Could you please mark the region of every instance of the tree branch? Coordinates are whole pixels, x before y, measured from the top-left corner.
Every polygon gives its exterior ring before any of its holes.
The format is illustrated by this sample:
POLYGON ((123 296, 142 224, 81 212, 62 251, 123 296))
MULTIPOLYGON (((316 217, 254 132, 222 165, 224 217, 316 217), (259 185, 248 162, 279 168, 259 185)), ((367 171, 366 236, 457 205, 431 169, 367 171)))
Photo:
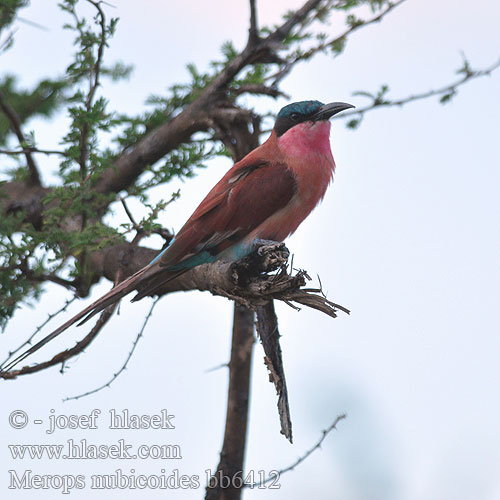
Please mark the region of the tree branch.
POLYGON ((259 38, 257 21, 257 17, 256 0, 249 0, 250 8, 250 22, 248 42, 250 44, 255 44, 258 42, 259 38))
MULTIPOLYGON (((228 298, 250 309, 258 310, 258 306, 264 306, 272 300, 280 300, 292 306, 294 302, 314 308, 332 317, 336 317, 338 309, 348 313, 347 309, 326 299, 317 289, 304 288, 308 278, 304 271, 300 271, 294 275, 287 273, 286 264, 289 253, 283 244, 262 246, 247 258, 237 262, 219 262, 199 266, 171 281, 155 291, 154 295, 161 296, 178 291, 200 290, 228 298), (278 269, 278 274, 268 274, 278 269)), ((133 245, 129 243, 122 243, 109 252, 102 264, 111 275, 115 277, 115 281, 121 281, 142 267, 156 255, 157 251, 133 245)), ((12 378, 48 367, 64 361, 77 354, 88 344, 84 343, 78 350, 79 343, 75 348, 58 353, 51 361, 42 364, 40 368, 28 367, 0 374, 4 378, 12 378)))
POLYGON ((132 348, 128 354, 126 359, 118 371, 104 384, 96 388, 81 394, 64 398, 63 402, 71 400, 77 400, 84 397, 97 393, 105 388, 109 388, 114 381, 119 377, 122 372, 126 370, 128 364, 131 359, 140 340, 143 336, 144 331, 153 313, 155 307, 159 300, 158 297, 153 303, 146 317, 140 330, 133 343, 132 348))
POLYGON ((194 132, 204 131, 212 126, 213 111, 221 104, 227 106, 224 90, 239 72, 249 64, 258 62, 263 58, 269 61, 270 53, 275 55, 275 60, 279 59, 275 54, 281 43, 294 27, 299 24, 322 0, 309 0, 283 24, 267 37, 256 42, 249 42, 245 48, 234 58, 227 65, 204 90, 198 98, 182 110, 177 116, 157 128, 141 140, 130 150, 125 151, 117 157, 112 168, 107 169, 96 182, 95 189, 96 193, 106 193, 117 192, 130 186, 143 172, 146 167, 154 163, 171 151, 181 143, 188 141, 194 132))
POLYGON ((463 77, 445 86, 438 88, 396 99, 387 99, 384 92, 374 95, 361 91, 353 94, 369 97, 373 100, 372 104, 358 108, 352 111, 348 110, 341 116, 335 116, 331 119, 345 118, 349 116, 357 115, 361 118, 366 112, 383 107, 402 106, 408 103, 436 96, 442 96, 441 102, 444 103, 451 99, 457 92, 457 89, 469 81, 481 77, 490 75, 500 67, 500 59, 484 69, 478 70, 471 69, 466 60, 464 67, 456 72, 463 73, 463 77))
POLYGON ((348 36, 359 29, 381 21, 389 12, 407 0, 399 0, 393 3, 389 3, 387 7, 378 14, 367 20, 360 20, 352 25, 340 35, 339 35, 332 39, 324 41, 304 52, 300 52, 294 55, 285 64, 278 72, 268 77, 267 80, 272 80, 272 87, 277 86, 290 72, 293 67, 299 62, 303 60, 307 60, 319 52, 325 51, 328 48, 338 46, 338 44, 344 44, 348 36))
POLYGON ((47 361, 29 366, 26 366, 20 369, 6 372, 0 372, 0 377, 6 379, 14 379, 19 376, 35 373, 56 365, 60 363, 63 364, 71 358, 79 354, 94 340, 111 317, 117 305, 118 304, 113 304, 103 311, 95 325, 87 335, 72 348, 63 351, 57 354, 47 361))
POLYGON ((205 500, 238 500, 241 495, 241 487, 237 487, 235 481, 231 481, 228 488, 224 483, 224 479, 241 477, 243 468, 246 446, 248 415, 250 396, 250 378, 254 340, 254 314, 252 310, 234 303, 234 312, 233 329, 229 367, 229 380, 225 432, 220 459, 216 472, 212 475, 206 488, 205 500))
MULTIPOLYGON (((93 0, 87 0, 87 2, 94 6, 98 12, 100 29, 100 33, 96 59, 89 72, 89 88, 85 102, 85 107, 87 114, 91 111, 93 104, 96 91, 99 84, 99 79, 104 49, 106 42, 106 20, 105 15, 99 3, 93 0)), ((81 180, 84 181, 88 178, 87 168, 87 164, 89 152, 89 147, 88 143, 89 137, 89 124, 86 120, 82 126, 80 134, 79 155, 78 163, 80 164, 81 180)), ((78 20, 75 12, 73 11, 74 17, 78 20)))
POLYGON ((322 431, 322 435, 320 439, 308 450, 292 464, 278 471, 275 476, 271 475, 264 480, 257 483, 245 483, 243 487, 252 488, 257 488, 262 487, 266 484, 276 479, 276 477, 281 477, 285 473, 295 469, 299 465, 303 462, 315 451, 320 448, 323 442, 330 433, 335 430, 338 423, 346 418, 346 414, 342 414, 337 417, 329 427, 322 431))
POLYGON ((39 172, 37 166, 31 153, 30 148, 26 148, 27 141, 22 131, 21 125, 22 127, 21 121, 15 110, 10 106, 2 92, 0 92, 0 108, 8 119, 11 129, 15 134, 22 149, 24 155, 26 159, 29 172, 29 184, 36 186, 41 186, 41 182, 39 172))
POLYGON ((4 366, 15 354, 25 347, 31 346, 34 338, 50 321, 56 317, 61 313, 67 310, 67 307, 77 299, 75 295, 72 299, 66 300, 63 306, 54 313, 50 313, 44 322, 39 325, 26 341, 25 341, 13 350, 8 352, 7 358, 0 364, 0 366, 4 366))
POLYGON ((55 150, 49 150, 41 149, 33 147, 25 148, 19 150, 12 150, 0 149, 0 154, 11 156, 24 155, 34 153, 39 153, 48 155, 55 154, 55 155, 68 156, 65 151, 55 150))
POLYGON ((281 432, 292 444, 292 424, 290 414, 288 398, 288 394, 282 357, 282 353, 279 341, 280 335, 278 328, 278 322, 274 307, 273 300, 257 308, 257 328, 265 353, 264 362, 268 368, 270 381, 274 383, 278 396, 278 409, 281 426, 281 432))

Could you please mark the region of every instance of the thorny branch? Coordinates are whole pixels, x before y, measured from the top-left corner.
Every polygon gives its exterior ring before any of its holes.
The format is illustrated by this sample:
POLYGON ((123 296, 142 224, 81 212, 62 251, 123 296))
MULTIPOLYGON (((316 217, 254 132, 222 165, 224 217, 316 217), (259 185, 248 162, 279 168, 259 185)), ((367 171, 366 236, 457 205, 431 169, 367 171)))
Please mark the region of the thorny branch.
MULTIPOLYGON (((341 118, 356 115, 362 118, 365 113, 374 109, 382 107, 401 106, 416 101, 429 98, 435 96, 441 96, 441 102, 443 103, 451 99, 457 92, 459 87, 472 80, 481 77, 490 75, 500 67, 500 59, 491 65, 483 69, 477 70, 473 70, 469 65, 468 61, 464 59, 464 66, 456 72, 464 76, 449 84, 442 87, 396 99, 389 99, 384 96, 388 88, 384 87, 382 91, 377 95, 373 95, 366 92, 356 92, 353 94, 371 98, 373 102, 367 106, 344 112, 341 118)), ((333 119, 338 118, 335 115, 333 119)))
POLYGON ((113 304, 103 311, 96 323, 89 333, 73 347, 57 354, 47 361, 7 372, 2 372, 1 377, 5 379, 15 379, 17 376, 29 374, 37 372, 59 364, 63 366, 68 360, 82 352, 94 340, 111 317, 117 305, 118 304, 113 304))
MULTIPOLYGON (((347 417, 345 414, 338 415, 330 426, 322 431, 322 435, 320 439, 308 450, 292 464, 278 471, 277 472, 276 476, 280 477, 287 472, 295 469, 299 465, 303 462, 315 451, 320 448, 322 444, 328 435, 334 430, 335 430, 339 422, 347 417)), ((269 482, 275 479, 275 476, 271 475, 269 477, 262 481, 255 483, 245 483, 243 487, 252 488, 257 488, 262 487, 269 482)))
POLYGON ((118 371, 104 384, 94 389, 78 395, 74 396, 67 397, 62 401, 65 402, 71 400, 77 400, 84 397, 94 394, 106 388, 109 388, 114 381, 120 376, 122 372, 126 370, 128 364, 131 359, 140 340, 143 336, 146 327, 149 321, 152 316, 154 309, 160 298, 157 298, 153 303, 149 311, 144 320, 143 324, 132 345, 132 347, 127 356, 124 362, 118 371))
MULTIPOLYGON (((190 141, 194 133, 214 129, 220 134, 228 135, 233 128, 235 118, 246 123, 253 123, 255 116, 237 107, 226 97, 231 94, 253 93, 275 97, 283 94, 272 86, 244 86, 233 92, 228 88, 237 74, 250 65, 261 62, 279 64, 280 70, 273 75, 275 85, 284 78, 296 64, 327 48, 327 44, 342 43, 355 30, 381 20, 386 14, 405 0, 389 3, 383 11, 369 20, 355 23, 339 36, 320 44, 308 53, 291 55, 292 59, 286 62, 278 55, 287 36, 307 26, 317 9, 329 4, 320 0, 310 0, 265 38, 259 36, 255 0, 250 0, 250 25, 247 45, 213 80, 196 99, 171 120, 160 125, 146 135, 134 145, 126 148, 96 182, 95 191, 102 194, 116 193, 131 186, 147 168, 184 142, 190 141)), ((304 288, 309 277, 303 270, 294 275, 287 272, 282 257, 275 256, 256 273, 249 262, 233 264, 221 263, 197 268, 159 290, 159 296, 181 290, 204 290, 233 299, 237 302, 257 309, 275 300, 280 300, 297 309, 297 304, 313 307, 333 317, 337 310, 349 311, 326 299, 321 289, 304 288), (265 274, 275 265, 276 274, 265 274)), ((128 276, 150 261, 157 251, 128 243, 122 243, 95 253, 89 257, 89 270, 97 280, 103 276, 114 282, 121 273, 128 276)), ((27 158, 32 186, 11 182, 3 186, 7 198, 0 200, 0 209, 5 212, 21 209, 26 211, 26 218, 37 227, 42 227, 43 198, 51 191, 36 183, 38 171, 30 166, 27 158)), ((50 361, 5 374, 9 378, 43 369, 66 361, 89 345, 112 315, 113 309, 109 308, 103 312, 91 332, 73 348, 57 354, 50 361)), ((490 73, 498 67, 500 62, 486 70, 466 73, 461 80, 445 88, 390 102, 383 99, 350 114, 359 114, 383 106, 397 105, 435 95, 446 95, 468 80, 490 73)), ((100 64, 104 43, 98 46, 97 62, 90 77, 87 102, 91 104, 99 83, 100 64)), ((328 434, 344 416, 342 415, 326 430, 317 444, 295 463, 280 472, 283 473, 293 469, 319 447, 328 434)), ((20 139, 22 149, 18 152, 3 150, 4 154, 24 154, 32 157, 32 153, 62 154, 59 152, 25 147, 25 141, 20 139)), ((104 25, 104 15, 98 1, 86 0, 99 10, 102 30, 104 25)), ((89 159, 82 156, 80 165, 86 165, 89 159)), ((74 227, 74 221, 69 221, 66 225, 74 227)), ((233 149, 241 148, 237 141, 233 149)), ((279 253, 275 248, 267 253, 279 253)), ((91 169, 84 181, 93 173, 91 169)), ((87 140, 82 136, 81 145, 87 140)), ((131 223, 137 226, 132 216, 131 223)), ((133 351, 140 337, 133 346, 133 351)))
MULTIPOLYGON (((296 308, 292 303, 298 303, 318 310, 332 317, 336 318, 338 310, 349 313, 347 309, 327 299, 321 290, 304 288, 309 278, 305 271, 299 271, 295 274, 287 273, 287 261, 289 253, 283 243, 261 247, 248 257, 238 262, 217 262, 213 264, 200 265, 176 279, 169 282, 154 293, 160 297, 171 292, 193 290, 208 291, 215 295, 226 297, 240 304, 255 310, 273 300, 280 300, 296 308), (277 270, 277 274, 268 274, 277 270)), ((42 369, 64 361, 81 352, 88 344, 84 342, 87 336, 82 343, 53 357, 49 362, 0 374, 1 377, 10 379, 42 369)), ((130 262, 124 262, 119 258, 116 263, 119 281, 136 271, 129 266, 130 262)), ((142 254, 139 247, 127 246, 123 253, 131 252, 131 260, 136 252, 151 260, 151 254, 142 254)), ((92 331, 97 335, 104 324, 100 328, 92 331)), ((101 324, 101 316, 97 324, 101 324)))
POLYGON ((55 312, 48 314, 46 320, 36 327, 33 333, 21 344, 13 350, 8 353, 7 357, 0 365, 1 366, 5 365, 5 363, 24 347, 31 346, 34 338, 50 321, 56 317, 61 313, 66 311, 69 305, 71 305, 77 298, 75 295, 73 298, 66 300, 63 306, 55 312))

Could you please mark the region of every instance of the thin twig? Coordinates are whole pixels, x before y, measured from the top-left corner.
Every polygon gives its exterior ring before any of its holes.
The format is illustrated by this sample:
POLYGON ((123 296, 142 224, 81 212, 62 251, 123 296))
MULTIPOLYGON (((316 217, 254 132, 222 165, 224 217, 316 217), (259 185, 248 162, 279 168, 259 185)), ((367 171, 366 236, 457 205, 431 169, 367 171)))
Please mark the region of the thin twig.
POLYGON ((26 278, 33 282, 41 282, 48 281, 59 285, 69 290, 75 290, 75 285, 74 281, 67 280, 56 275, 52 274, 35 274, 32 270, 28 270, 24 272, 26 278))
POLYGON ((8 371, 4 372, 0 371, 0 377, 6 379, 14 379, 19 376, 34 373, 51 367, 60 363, 64 363, 71 358, 82 352, 96 337, 111 317, 117 305, 117 303, 111 305, 101 313, 98 320, 90 332, 72 348, 60 352, 48 361, 29 366, 26 366, 20 369, 8 371))
POLYGON ((336 427, 339 422, 347 417, 346 414, 342 414, 337 416, 333 423, 329 427, 322 431, 322 435, 320 439, 307 451, 292 464, 278 471, 277 471, 276 475, 271 475, 264 480, 256 483, 245 483, 244 486, 250 488, 261 487, 269 482, 274 480, 278 477, 281 477, 283 474, 292 470, 303 462, 315 451, 320 448, 323 442, 326 438, 336 427))
MULTIPOLYGON (((89 73, 89 89, 85 103, 87 114, 91 111, 96 91, 98 86, 103 55, 106 42, 106 20, 105 15, 99 3, 93 0, 86 0, 97 9, 99 15, 100 33, 100 39, 98 47, 96 61, 92 66, 89 73)), ((89 123, 85 122, 82 127, 80 138, 80 151, 79 162, 83 184, 92 172, 87 175, 87 161, 89 153, 88 148, 89 123)))
POLYGON ((111 385, 127 367, 128 364, 137 346, 139 341, 143 336, 144 331, 147 324, 152 315, 154 309, 160 298, 157 298, 153 303, 134 342, 132 348, 129 353, 125 361, 121 367, 117 372, 113 374, 112 378, 104 384, 94 389, 79 395, 67 397, 63 399, 63 403, 70 400, 77 400, 86 396, 97 393, 103 389, 111 386, 111 385))
POLYGON ((294 65, 301 60, 308 59, 317 53, 344 40, 352 33, 363 27, 379 22, 392 10, 407 0, 400 0, 389 4, 383 11, 369 19, 352 25, 341 34, 334 38, 323 42, 305 52, 296 55, 286 62, 283 68, 273 75, 266 78, 273 81, 272 86, 276 86, 284 77, 288 75, 294 65))
POLYGON ((126 201, 124 197, 120 196, 120 201, 125 211, 127 216, 133 225, 133 229, 138 230, 140 229, 140 227, 135 220, 133 216, 126 203, 126 201))
POLYGON ((28 345, 32 345, 32 341, 35 336, 53 319, 63 312, 67 310, 68 306, 76 300, 77 296, 74 296, 70 299, 66 300, 64 305, 60 309, 53 313, 49 313, 45 321, 36 327, 35 331, 31 334, 29 338, 16 348, 12 351, 9 352, 7 358, 0 364, 0 368, 6 364, 12 356, 28 345))
POLYGON ((12 150, 0 149, 0 154, 12 156, 21 155, 25 155, 29 153, 37 153, 49 155, 56 154, 54 155, 69 156, 65 151, 57 150, 49 150, 41 149, 33 147, 28 147, 30 148, 26 148, 18 150, 12 150))
MULTIPOLYGON (((393 100, 388 100, 384 99, 379 101, 375 99, 375 102, 368 106, 343 113, 341 117, 345 117, 353 115, 361 115, 368 111, 382 107, 401 106, 411 102, 424 99, 435 96, 451 94, 455 93, 457 88, 469 81, 484 76, 489 76, 494 71, 500 68, 500 59, 487 68, 480 70, 471 70, 465 73, 463 77, 452 83, 443 87, 412 95, 406 97, 393 100)), ((333 119, 339 118, 336 115, 333 119)))
POLYGON ((204 373, 211 373, 219 370, 223 368, 227 368, 229 367, 229 363, 227 362, 225 363, 223 363, 211 368, 205 370, 204 373))
POLYGON ((28 19, 20 16, 16 16, 17 21, 26 24, 44 31, 49 31, 49 29, 45 26, 28 19))
POLYGON ((277 88, 268 86, 261 84, 248 84, 246 85, 242 85, 236 88, 231 88, 230 91, 232 94, 237 96, 246 93, 257 95, 266 95, 275 98, 279 97, 290 98, 290 96, 277 88))

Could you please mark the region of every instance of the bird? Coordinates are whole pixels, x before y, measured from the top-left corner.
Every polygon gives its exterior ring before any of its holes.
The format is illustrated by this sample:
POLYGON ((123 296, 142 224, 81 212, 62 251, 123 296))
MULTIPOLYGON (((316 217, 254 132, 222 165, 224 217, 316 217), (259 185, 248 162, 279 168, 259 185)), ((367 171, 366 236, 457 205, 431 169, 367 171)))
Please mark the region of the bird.
POLYGON ((293 102, 285 106, 278 112, 274 126, 268 139, 235 164, 210 191, 166 248, 159 253, 150 263, 117 285, 104 295, 2 368, 0 373, 5 373, 77 322, 81 324, 134 290, 138 292, 131 301, 136 301, 155 292, 160 286, 197 266, 219 260, 236 261, 250 254, 259 240, 281 242, 292 234, 323 198, 328 186, 333 179, 335 165, 330 146, 330 117, 355 106, 342 102, 334 102, 326 104, 316 100, 293 102))

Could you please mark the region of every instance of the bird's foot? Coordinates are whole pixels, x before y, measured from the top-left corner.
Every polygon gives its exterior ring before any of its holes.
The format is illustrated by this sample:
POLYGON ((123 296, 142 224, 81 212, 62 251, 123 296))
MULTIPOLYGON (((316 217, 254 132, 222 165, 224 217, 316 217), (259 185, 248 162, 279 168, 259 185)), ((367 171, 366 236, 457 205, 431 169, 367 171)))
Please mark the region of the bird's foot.
POLYGON ((287 263, 290 253, 284 243, 268 240, 259 240, 253 241, 253 251, 246 257, 234 263, 233 272, 233 279, 238 285, 243 286, 255 277, 264 273, 269 273, 278 269, 287 263))
POLYGON ((259 267, 262 271, 267 272, 273 271, 279 268, 287 262, 290 254, 289 251, 284 243, 267 240, 258 240, 254 243, 256 247, 256 253, 259 257, 259 267))
POLYGON ((279 268, 284 264, 286 264, 290 254, 284 243, 271 240, 266 240, 258 239, 253 242, 254 250, 249 256, 251 267, 259 272, 270 272, 279 268))
POLYGON ((257 249, 264 246, 273 246, 284 245, 284 243, 275 241, 273 240, 269 240, 257 238, 252 242, 254 249, 257 249))

